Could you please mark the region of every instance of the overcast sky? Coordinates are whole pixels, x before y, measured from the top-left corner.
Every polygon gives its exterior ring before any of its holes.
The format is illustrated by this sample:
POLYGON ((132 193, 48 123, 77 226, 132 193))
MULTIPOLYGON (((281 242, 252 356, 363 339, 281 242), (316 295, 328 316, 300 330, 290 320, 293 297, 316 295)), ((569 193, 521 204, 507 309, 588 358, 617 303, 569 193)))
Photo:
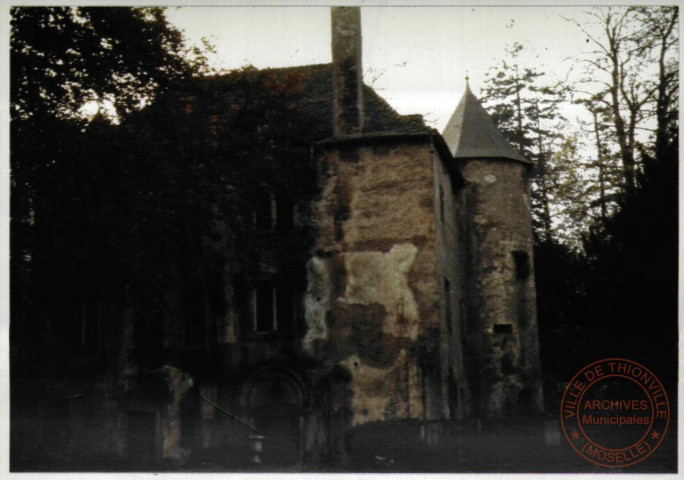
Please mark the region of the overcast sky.
MULTIPOLYGON (((536 54, 533 67, 546 72, 550 81, 565 77, 571 65, 567 57, 587 47, 585 35, 563 17, 581 18, 587 7, 365 7, 361 8, 363 43, 363 66, 366 84, 370 84, 402 114, 422 113, 430 125, 442 130, 464 91, 464 79, 468 71, 472 90, 478 95, 488 70, 504 57, 506 46, 518 42, 536 54)), ((259 68, 301 65, 330 62, 330 9, 325 7, 173 7, 166 12, 170 21, 183 30, 191 42, 200 43, 203 36, 216 46, 217 55, 213 59, 214 65, 229 70, 249 64, 259 68)))

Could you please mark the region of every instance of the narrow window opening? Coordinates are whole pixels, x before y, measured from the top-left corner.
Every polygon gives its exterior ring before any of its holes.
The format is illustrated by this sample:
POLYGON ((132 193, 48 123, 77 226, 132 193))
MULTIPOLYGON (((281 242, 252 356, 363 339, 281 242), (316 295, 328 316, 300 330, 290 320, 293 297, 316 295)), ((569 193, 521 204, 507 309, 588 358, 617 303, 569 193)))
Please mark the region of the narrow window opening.
POLYGON ((277 208, 275 197, 270 193, 261 193, 257 198, 255 202, 254 219, 254 224, 257 229, 267 231, 272 231, 276 222, 277 208))
POLYGON ((276 319, 278 329, 282 331, 289 331, 293 330, 295 309, 294 294, 293 289, 288 284, 280 284, 275 292, 276 310, 276 319))
POLYGON ((519 279, 527 279, 530 275, 530 265, 529 256, 527 252, 523 251, 514 251, 512 252, 515 264, 516 276, 519 279))
POLYGON ((275 228, 278 230, 290 230, 294 225, 294 218, 295 214, 292 199, 285 195, 278 195, 275 204, 275 228))
POLYGON ((276 282, 268 281, 256 285, 251 291, 250 295, 252 307, 252 315, 253 325, 251 329, 256 333, 285 332, 291 331, 295 329, 296 306, 295 297, 295 292, 293 286, 284 281, 276 282))
POLYGON ((496 334, 509 334, 509 335, 513 333, 513 326, 510 324, 495 324, 493 327, 493 332, 496 334))
POLYGON ((269 332, 275 330, 276 325, 275 320, 275 288, 271 285, 260 285, 255 290, 255 332, 269 332))

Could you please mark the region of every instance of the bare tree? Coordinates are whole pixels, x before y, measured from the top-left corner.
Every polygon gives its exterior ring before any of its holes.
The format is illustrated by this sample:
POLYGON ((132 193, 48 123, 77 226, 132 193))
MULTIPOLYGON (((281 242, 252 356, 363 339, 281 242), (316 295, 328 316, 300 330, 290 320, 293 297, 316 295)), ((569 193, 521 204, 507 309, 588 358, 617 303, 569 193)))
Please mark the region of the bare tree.
POLYGON ((668 129, 672 127, 675 100, 677 96, 678 65, 673 56, 678 40, 677 33, 678 7, 652 7, 622 8, 602 7, 586 13, 598 27, 598 33, 594 33, 589 24, 582 24, 575 20, 569 20, 580 28, 594 48, 589 57, 584 59, 588 67, 585 82, 600 85, 599 95, 589 95, 609 109, 616 142, 619 146, 626 194, 633 194, 636 187, 636 150, 643 147, 637 139, 637 130, 644 129, 643 122, 655 116, 658 122, 655 149, 659 157, 671 138, 668 129), (659 72, 656 81, 649 74, 654 63, 658 64, 659 72))
POLYGON ((655 114, 657 122, 655 137, 655 160, 661 160, 665 155, 665 151, 675 138, 670 134, 673 127, 676 127, 678 112, 679 65, 677 60, 679 39, 678 34, 678 7, 674 6, 652 8, 646 7, 635 7, 630 9, 641 26, 640 30, 635 34, 633 40, 637 44, 636 52, 640 55, 649 57, 656 61, 658 66, 658 76, 654 86, 655 92, 655 114))

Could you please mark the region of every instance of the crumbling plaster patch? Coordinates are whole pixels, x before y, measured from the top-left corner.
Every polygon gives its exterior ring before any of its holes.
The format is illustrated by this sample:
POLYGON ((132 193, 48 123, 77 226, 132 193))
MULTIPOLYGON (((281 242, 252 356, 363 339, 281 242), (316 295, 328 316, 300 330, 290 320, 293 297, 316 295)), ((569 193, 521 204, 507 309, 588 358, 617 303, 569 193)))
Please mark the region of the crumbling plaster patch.
POLYGON ((409 284, 408 276, 418 251, 415 245, 408 243, 395 244, 388 252, 370 251, 346 252, 330 258, 312 257, 307 264, 308 288, 305 298, 305 316, 308 328, 304 341, 304 349, 313 356, 332 355, 327 359, 347 367, 352 373, 351 388, 353 392, 352 407, 354 424, 420 415, 422 411, 420 399, 420 383, 411 378, 411 367, 406 346, 418 339, 420 324, 419 308, 409 284))
POLYGON ((333 259, 311 258, 307 264, 308 286, 305 298, 305 317, 308 328, 304 341, 304 348, 308 353, 316 355, 316 341, 328 341, 327 313, 331 308, 332 302, 354 305, 382 305, 386 312, 382 330, 383 334, 417 340, 419 331, 419 309, 408 281, 408 273, 416 257, 417 249, 413 244, 404 243, 393 246, 389 252, 345 252, 336 257, 342 257, 345 273, 344 293, 336 298, 332 298, 335 288, 333 284, 333 259))
POLYGON ((413 244, 400 244, 392 247, 389 252, 350 252, 344 254, 347 277, 345 296, 346 302, 356 304, 380 304, 384 306, 387 312, 383 327, 383 333, 399 337, 404 337, 414 340, 418 338, 419 319, 418 306, 408 283, 408 273, 416 257, 417 249, 413 244))

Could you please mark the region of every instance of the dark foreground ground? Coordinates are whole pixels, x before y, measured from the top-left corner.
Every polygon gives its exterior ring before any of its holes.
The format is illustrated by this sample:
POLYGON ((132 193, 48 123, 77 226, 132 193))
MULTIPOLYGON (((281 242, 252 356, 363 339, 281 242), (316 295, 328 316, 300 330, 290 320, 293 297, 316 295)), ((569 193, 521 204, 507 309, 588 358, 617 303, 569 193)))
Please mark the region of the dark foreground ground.
POLYGON ((314 461, 303 463, 289 456, 279 456, 269 452, 267 438, 260 465, 251 462, 252 455, 248 450, 212 451, 195 452, 184 465, 169 465, 149 463, 126 463, 74 457, 67 459, 45 458, 43 464, 24 465, 14 462, 11 467, 13 471, 100 471, 251 472, 371 472, 378 473, 405 472, 456 473, 463 472, 522 473, 673 473, 677 471, 677 454, 676 421, 671 422, 666 436, 658 449, 642 462, 630 467, 610 469, 589 463, 573 451, 559 430, 559 422, 552 420, 532 420, 515 424, 470 424, 430 425, 411 423, 370 425, 356 428, 348 437, 346 458, 334 462, 314 461))

